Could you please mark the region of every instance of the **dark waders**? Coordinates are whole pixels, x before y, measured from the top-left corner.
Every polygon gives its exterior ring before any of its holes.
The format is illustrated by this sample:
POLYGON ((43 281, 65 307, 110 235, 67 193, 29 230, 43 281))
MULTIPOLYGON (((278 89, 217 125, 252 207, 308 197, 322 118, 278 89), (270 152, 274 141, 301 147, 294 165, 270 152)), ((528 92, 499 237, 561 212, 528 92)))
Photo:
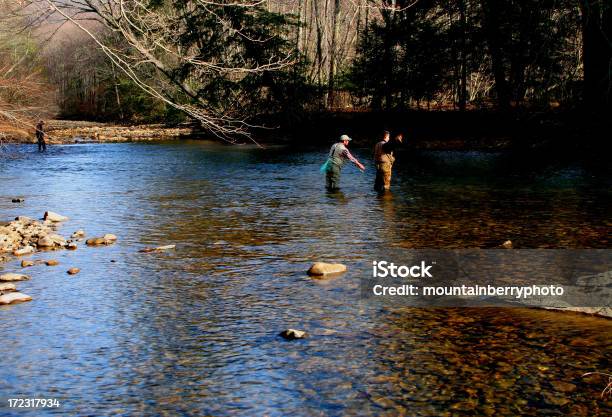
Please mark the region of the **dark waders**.
POLYGON ((338 165, 330 161, 328 164, 326 172, 326 188, 331 191, 339 189, 340 179, 341 167, 338 165))

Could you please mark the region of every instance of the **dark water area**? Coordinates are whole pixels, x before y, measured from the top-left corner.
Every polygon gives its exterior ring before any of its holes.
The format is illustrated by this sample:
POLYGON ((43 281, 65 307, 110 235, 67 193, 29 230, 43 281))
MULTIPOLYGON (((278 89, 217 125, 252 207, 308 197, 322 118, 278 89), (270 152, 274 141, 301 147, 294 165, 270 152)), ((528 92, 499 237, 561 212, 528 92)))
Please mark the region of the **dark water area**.
MULTIPOLYGON (((0 160, 0 222, 21 215, 39 218, 47 209, 71 217, 58 231, 66 237, 81 227, 91 236, 114 232, 120 239, 113 246, 34 254, 29 259, 58 259, 60 266, 38 265, 24 270, 33 277, 17 287, 34 298, 32 302, 0 307, 4 365, 0 369, 0 414, 8 416, 61 414, 76 415, 257 415, 280 416, 398 415, 415 416, 474 415, 554 415, 603 416, 612 414, 612 400, 600 398, 606 379, 580 376, 589 371, 612 371, 612 321, 598 317, 520 308, 394 308, 360 301, 358 266, 389 248, 494 248, 509 238, 517 248, 610 248, 610 175, 602 165, 581 163, 527 164, 519 157, 483 152, 404 152, 398 158, 392 193, 379 197, 372 189, 374 174, 369 149, 355 149, 355 155, 369 164, 365 174, 348 165, 343 172, 341 193, 325 193, 320 168, 328 149, 232 147, 204 142, 163 143, 54 146, 43 156, 29 146, 7 147, 0 160), (349 272, 331 280, 312 280, 304 272, 315 259, 347 263, 349 272), (59 398, 60 409, 15 410, 7 408, 7 398, 59 398), (288 342, 276 335, 286 327, 307 330, 309 338, 288 342), (137 253, 140 248, 176 243, 176 250, 152 254, 137 253), (82 268, 76 277, 65 274, 69 267, 82 268), (25 197, 25 203, 11 204, 12 197, 25 197)), ((3 272, 21 270, 16 260, 0 266, 3 272)))

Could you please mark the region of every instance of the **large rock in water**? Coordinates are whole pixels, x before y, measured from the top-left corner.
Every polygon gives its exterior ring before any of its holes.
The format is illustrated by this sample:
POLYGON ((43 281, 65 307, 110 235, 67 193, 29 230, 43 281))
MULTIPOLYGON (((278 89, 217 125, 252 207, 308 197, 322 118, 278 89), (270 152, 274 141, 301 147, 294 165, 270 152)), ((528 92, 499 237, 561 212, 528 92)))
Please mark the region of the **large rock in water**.
POLYGON ((90 246, 108 245, 112 244, 116 242, 117 238, 115 235, 111 234, 106 234, 102 237, 96 237, 86 240, 86 244, 90 246))
POLYGON ((33 300, 32 299, 32 297, 28 295, 18 292, 9 292, 11 293, 7 293, 0 296, 0 305, 3 305, 24 302, 33 300))
POLYGON ((18 281, 29 280, 30 276, 22 274, 12 273, 5 273, 7 274, 0 275, 0 281, 7 282, 14 281, 18 281))
POLYGON ((63 216, 54 212, 48 211, 46 211, 43 218, 45 221, 58 222, 63 222, 68 220, 68 217, 63 216))
POLYGON ((318 263, 313 264, 308 271, 308 274, 312 276, 322 276, 341 273, 346 272, 347 268, 344 264, 333 264, 320 262, 316 262, 318 263))

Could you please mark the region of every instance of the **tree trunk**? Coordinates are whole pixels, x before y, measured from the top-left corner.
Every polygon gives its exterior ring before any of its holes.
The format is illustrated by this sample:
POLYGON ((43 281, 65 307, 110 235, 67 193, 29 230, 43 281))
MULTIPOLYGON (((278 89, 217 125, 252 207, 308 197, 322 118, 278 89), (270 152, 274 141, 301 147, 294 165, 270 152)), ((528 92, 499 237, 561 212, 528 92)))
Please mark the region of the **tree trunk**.
POLYGON ((460 0, 459 3, 460 20, 461 28, 460 53, 460 71, 459 94, 459 107, 460 111, 466 111, 467 95, 467 65, 466 30, 467 26, 466 9, 466 0, 460 0))
POLYGON ((327 107, 331 109, 335 106, 335 83, 337 59, 337 43, 339 27, 340 0, 334 0, 334 7, 332 19, 332 32, 329 56, 329 70, 327 107))
POLYGON ((483 26, 490 55, 497 96, 498 107, 503 111, 509 110, 510 106, 510 94, 506 77, 502 49, 502 34, 499 26, 500 22, 498 17, 500 12, 498 6, 499 4, 497 0, 483 0, 482 4, 483 14, 483 26))
POLYGON ((584 102, 586 107, 599 112, 612 107, 612 7, 608 0, 581 0, 580 4, 582 15, 584 80, 583 86, 584 102))

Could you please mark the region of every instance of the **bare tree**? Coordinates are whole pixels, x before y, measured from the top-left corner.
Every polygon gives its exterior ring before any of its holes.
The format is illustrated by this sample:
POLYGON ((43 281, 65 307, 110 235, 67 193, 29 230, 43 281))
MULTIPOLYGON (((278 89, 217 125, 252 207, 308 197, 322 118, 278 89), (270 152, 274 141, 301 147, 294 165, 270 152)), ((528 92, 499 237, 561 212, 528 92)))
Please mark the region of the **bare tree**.
POLYGON ((256 13, 264 0, 196 0, 182 3, 180 7, 169 1, 160 1, 158 7, 139 0, 30 0, 22 10, 31 16, 35 11, 38 17, 34 21, 52 21, 57 25, 72 24, 93 40, 95 44, 107 57, 114 67, 126 74, 136 85, 152 97, 186 113, 200 122, 205 129, 225 140, 232 141, 239 135, 250 136, 248 116, 237 104, 240 97, 227 97, 224 106, 216 106, 212 104, 215 100, 197 89, 204 79, 220 78, 230 81, 236 81, 250 74, 278 71, 292 64, 294 57, 290 54, 271 56, 264 62, 254 60, 244 54, 233 40, 238 39, 247 42, 264 45, 272 39, 258 37, 228 17, 228 10, 234 9, 243 13, 256 13), (206 33, 211 37, 225 39, 230 46, 221 53, 212 56, 205 41, 185 45, 180 41, 181 35, 190 30, 188 16, 198 14, 214 23, 215 33, 206 33), (94 30, 85 21, 94 21, 108 32, 120 37, 127 44, 124 49, 109 44, 99 30, 94 30), (142 74, 152 69, 167 81, 166 88, 161 88, 142 74), (185 96, 187 100, 176 100, 177 95, 185 96))
POLYGON ((38 51, 31 32, 17 30, 22 27, 22 22, 19 17, 12 14, 14 3, 6 0, 0 0, 0 123, 5 131, 10 130, 20 136, 32 134, 36 119, 48 114, 52 106, 53 96, 52 90, 46 82, 39 60, 38 51))

